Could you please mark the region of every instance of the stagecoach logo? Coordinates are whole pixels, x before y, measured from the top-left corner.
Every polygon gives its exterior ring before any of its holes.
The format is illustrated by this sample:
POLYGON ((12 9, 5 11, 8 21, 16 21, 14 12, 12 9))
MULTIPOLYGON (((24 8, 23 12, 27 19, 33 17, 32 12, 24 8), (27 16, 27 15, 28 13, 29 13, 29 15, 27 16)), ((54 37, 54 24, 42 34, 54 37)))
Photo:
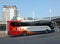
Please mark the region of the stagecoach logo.
POLYGON ((21 31, 21 28, 19 27, 17 27, 17 31, 21 31))

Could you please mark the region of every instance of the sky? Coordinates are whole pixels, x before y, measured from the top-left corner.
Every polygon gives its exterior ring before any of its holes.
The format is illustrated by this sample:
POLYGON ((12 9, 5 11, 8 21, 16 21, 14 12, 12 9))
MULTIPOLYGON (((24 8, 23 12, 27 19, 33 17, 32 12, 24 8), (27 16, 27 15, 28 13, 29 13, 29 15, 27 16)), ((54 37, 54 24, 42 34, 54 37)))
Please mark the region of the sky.
POLYGON ((15 5, 17 8, 19 12, 19 16, 24 17, 33 17, 33 10, 34 12, 34 18, 38 18, 47 17, 60 16, 60 0, 0 0, 0 19, 2 19, 2 13, 3 9, 2 8, 4 5, 13 6, 15 5))

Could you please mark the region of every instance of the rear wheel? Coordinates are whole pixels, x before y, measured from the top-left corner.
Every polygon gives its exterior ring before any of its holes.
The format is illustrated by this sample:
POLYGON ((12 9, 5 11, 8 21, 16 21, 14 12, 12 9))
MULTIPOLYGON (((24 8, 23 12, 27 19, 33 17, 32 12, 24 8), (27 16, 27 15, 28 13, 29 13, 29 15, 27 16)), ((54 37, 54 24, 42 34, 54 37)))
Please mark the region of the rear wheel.
POLYGON ((25 32, 23 32, 22 35, 25 36, 28 34, 25 32))

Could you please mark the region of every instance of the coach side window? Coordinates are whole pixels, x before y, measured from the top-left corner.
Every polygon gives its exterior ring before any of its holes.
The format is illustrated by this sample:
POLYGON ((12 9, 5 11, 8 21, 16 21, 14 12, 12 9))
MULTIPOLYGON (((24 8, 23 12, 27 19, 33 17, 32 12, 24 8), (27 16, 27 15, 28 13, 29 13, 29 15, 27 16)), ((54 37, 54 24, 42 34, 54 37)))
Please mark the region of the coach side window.
POLYGON ((19 26, 22 25, 18 22, 11 22, 10 25, 13 26, 19 26))
POLYGON ((27 22, 21 22, 21 26, 29 26, 31 25, 27 22))

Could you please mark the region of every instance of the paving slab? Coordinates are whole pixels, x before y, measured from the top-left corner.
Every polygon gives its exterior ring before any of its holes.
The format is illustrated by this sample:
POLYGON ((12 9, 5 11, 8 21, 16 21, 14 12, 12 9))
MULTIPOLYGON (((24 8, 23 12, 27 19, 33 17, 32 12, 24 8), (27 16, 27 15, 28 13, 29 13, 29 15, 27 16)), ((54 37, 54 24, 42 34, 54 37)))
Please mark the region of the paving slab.
POLYGON ((6 37, 7 35, 8 34, 4 31, 0 31, 0 37, 6 37))

